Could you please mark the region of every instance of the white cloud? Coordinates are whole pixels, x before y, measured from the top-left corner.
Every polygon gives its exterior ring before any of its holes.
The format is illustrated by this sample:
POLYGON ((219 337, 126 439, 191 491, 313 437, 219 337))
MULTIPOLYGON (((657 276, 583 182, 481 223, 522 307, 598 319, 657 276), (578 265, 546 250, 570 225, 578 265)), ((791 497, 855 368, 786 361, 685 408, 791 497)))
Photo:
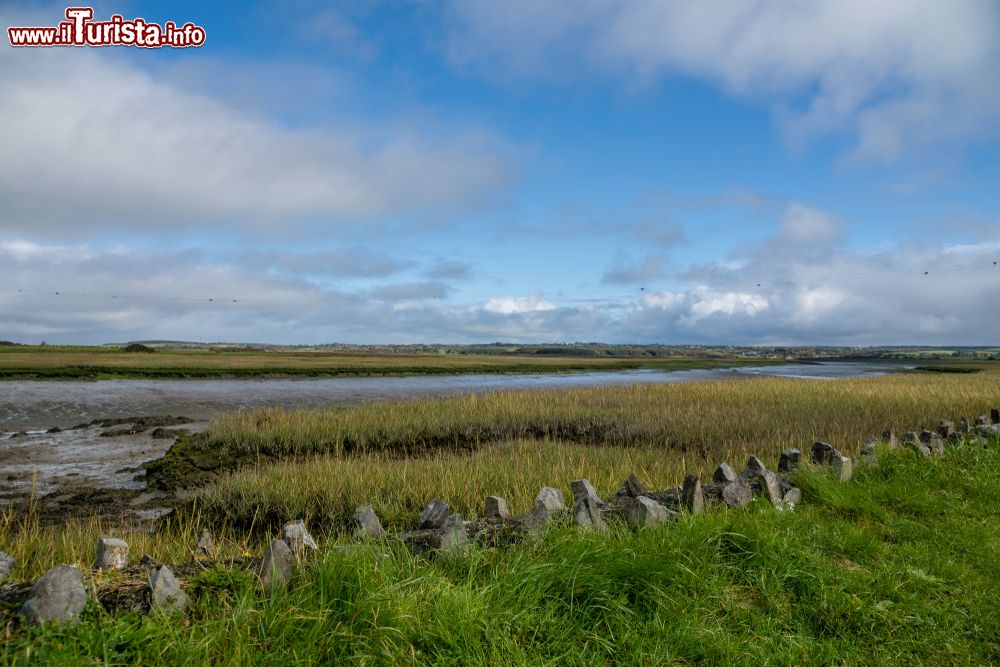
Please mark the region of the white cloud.
POLYGON ((508 315, 518 313, 527 313, 541 311, 553 310, 557 308, 555 304, 545 300, 540 294, 536 293, 526 297, 520 297, 508 296, 489 299, 482 308, 490 312, 508 315))
POLYGON ((415 217, 448 215, 481 204, 506 185, 511 173, 511 149, 503 142, 476 128, 445 130, 428 125, 383 123, 379 129, 347 120, 317 128, 291 128, 155 78, 112 53, 90 49, 19 50, 0 45, 0 218, 4 229, 43 234, 86 234, 91 230, 162 231, 167 228, 210 226, 287 235, 306 228, 327 228, 333 223, 402 214, 415 217))
POLYGON ((527 0, 451 0, 447 52, 454 63, 500 79, 577 79, 598 73, 623 79, 627 86, 643 86, 665 75, 680 74, 712 80, 734 95, 772 104, 787 137, 793 142, 834 131, 848 130, 856 139, 852 155, 865 160, 892 161, 914 146, 963 141, 986 134, 995 139, 1000 108, 1000 41, 996 37, 1000 19, 1000 6, 992 0, 880 0, 814 0, 810 2, 777 2, 762 0, 580 0, 564 3, 527 0))

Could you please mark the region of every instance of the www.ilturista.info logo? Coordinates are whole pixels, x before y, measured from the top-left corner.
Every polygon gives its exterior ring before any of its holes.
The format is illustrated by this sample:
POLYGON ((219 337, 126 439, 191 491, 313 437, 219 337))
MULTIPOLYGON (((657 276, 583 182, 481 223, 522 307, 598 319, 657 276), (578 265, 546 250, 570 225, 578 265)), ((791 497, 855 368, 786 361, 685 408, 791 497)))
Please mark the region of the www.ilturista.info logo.
POLYGON ((70 7, 65 10, 66 20, 53 27, 11 27, 7 29, 10 44, 15 47, 96 46, 135 46, 145 48, 171 47, 175 48, 198 47, 204 44, 206 37, 205 29, 189 22, 179 27, 173 21, 167 21, 163 26, 138 18, 126 20, 120 15, 112 15, 109 21, 93 21, 94 11, 89 7, 70 7))

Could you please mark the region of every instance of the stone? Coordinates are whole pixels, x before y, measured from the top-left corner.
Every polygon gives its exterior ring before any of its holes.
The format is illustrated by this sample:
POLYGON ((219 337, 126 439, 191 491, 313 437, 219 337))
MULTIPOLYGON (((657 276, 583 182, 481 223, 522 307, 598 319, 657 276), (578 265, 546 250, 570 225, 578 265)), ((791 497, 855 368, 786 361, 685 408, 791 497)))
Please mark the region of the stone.
POLYGON ((894 448, 898 446, 897 438, 894 431, 890 430, 885 430, 881 436, 881 441, 894 448))
POLYGON ((841 482, 846 482, 850 480, 853 474, 853 463, 850 457, 839 455, 832 460, 831 466, 835 478, 841 482))
POLYGON ((517 519, 517 524, 520 530, 530 538, 537 539, 541 537, 551 523, 553 515, 542 506, 536 505, 531 511, 517 519))
POLYGON ((146 569, 155 569, 161 566, 163 564, 148 554, 144 554, 140 559, 138 563, 139 567, 146 569))
POLYGON ((1000 409, 996 408, 992 408, 990 413, 991 419, 992 424, 1000 424, 1000 409))
POLYGON ((698 515, 704 513, 704 508, 705 502, 699 476, 695 475, 687 475, 684 480, 682 487, 682 506, 691 514, 698 515))
POLYGON ((188 596, 181 586, 178 580, 170 568, 164 564, 149 578, 150 602, 151 608, 170 613, 186 611, 189 602, 188 596))
POLYGON ((779 460, 778 469, 781 472, 790 472, 800 467, 801 461, 801 451, 795 447, 782 452, 779 460))
POLYGON ((500 519, 508 519, 511 515, 506 501, 504 498, 496 496, 488 496, 485 501, 485 510, 484 514, 487 519, 499 520, 500 519))
POLYGON ((813 464, 824 465, 828 465, 832 463, 835 457, 840 456, 840 452, 836 448, 829 444, 824 442, 815 442, 811 451, 813 464))
POLYGON ((755 456, 750 456, 744 470, 744 474, 756 475, 760 475, 767 472, 766 466, 755 456))
POLYGON ((116 538, 106 537, 100 537, 98 544, 96 558, 94 568, 100 570, 120 570, 128 567, 128 555, 129 549, 128 544, 124 541, 116 538))
POLYGON ((924 430, 919 437, 920 442, 928 449, 930 453, 939 456, 944 456, 944 441, 939 433, 924 430))
POLYGON ((727 463, 723 462, 715 469, 713 476, 713 482, 720 484, 727 484, 736 481, 737 477, 737 474, 733 468, 727 463))
POLYGON ((566 509, 562 494, 559 490, 552 487, 543 487, 539 492, 534 502, 534 507, 541 507, 546 511, 551 513, 565 511, 566 509))
POLYGON ((625 518, 628 524, 635 528, 648 528, 664 523, 675 517, 676 513, 644 495, 632 499, 625 509, 625 518))
POLYGON ((421 529, 438 529, 443 527, 450 514, 450 507, 446 502, 435 498, 428 502, 420 514, 418 527, 421 529))
POLYGON ((878 442, 874 440, 870 440, 863 446, 860 452, 860 459, 868 464, 877 458, 877 450, 878 442))
POLYGON ((600 503, 592 497, 587 495, 583 495, 576 499, 573 509, 573 519, 574 523, 579 529, 588 531, 603 532, 607 531, 607 526, 603 519, 601 507, 603 503, 600 503))
POLYGON ((440 529, 433 543, 435 548, 441 551, 452 552, 462 550, 467 546, 468 538, 463 517, 457 513, 449 516, 440 529))
POLYGON ((380 522, 380 521, 373 508, 370 504, 363 504, 357 507, 353 515, 354 532, 355 537, 360 539, 367 538, 382 538, 386 533, 380 522))
POLYGON ((967 417, 960 417, 958 424, 958 431, 961 433, 968 433, 970 430, 970 423, 967 417))
POLYGON ((753 500, 753 490, 745 478, 738 478, 722 487, 722 497, 727 506, 731 508, 743 507, 748 504, 753 500))
POLYGON ((75 622, 86 607, 88 597, 83 582, 83 573, 74 566, 64 564, 52 568, 36 581, 32 587, 28 598, 17 613, 30 624, 42 624, 54 621, 65 623, 75 622))
POLYGON ((285 524, 282 531, 282 539, 288 546, 292 554, 298 558, 303 557, 307 551, 314 551, 318 550, 318 546, 315 541, 306 528, 304 520, 296 520, 285 524))
POLYGON ((216 555, 216 547, 211 533, 208 528, 204 528, 201 532, 195 547, 195 555, 196 559, 214 559, 216 555))
POLYGON ((265 590, 277 586, 283 587, 291 580, 293 571, 293 554, 285 540, 273 539, 264 554, 258 573, 265 590))
POLYGON ((763 495, 773 506, 781 508, 783 502, 783 498, 778 481, 777 476, 772 472, 765 469, 763 473, 757 474, 751 479, 751 487, 754 491, 756 495, 763 495))
POLYGON ((948 438, 955 432, 955 428, 953 422, 946 420, 941 420, 938 426, 937 433, 943 438, 948 438))
POLYGON ((980 426, 989 425, 990 421, 988 415, 983 414, 976 417, 975 422, 975 426, 980 426))
POLYGON ((629 475, 617 492, 614 497, 620 498, 624 497, 635 498, 645 495, 648 491, 634 473, 629 475))
POLYGON ((578 501, 582 498, 589 498, 595 501, 599 504, 603 504, 603 502, 590 482, 586 479, 579 479, 571 482, 571 488, 574 498, 574 502, 578 501))
POLYGON ((923 443, 915 432, 906 432, 902 439, 902 445, 907 448, 915 451, 925 456, 930 456, 931 454, 930 449, 923 443))
POLYGON ((788 509, 794 509, 794 507, 801 503, 802 497, 802 490, 797 487, 793 487, 784 494, 783 501, 784 506, 788 509))
POLYGON ((6 580, 11 574, 14 568, 16 562, 13 557, 3 552, 0 552, 0 583, 6 580))

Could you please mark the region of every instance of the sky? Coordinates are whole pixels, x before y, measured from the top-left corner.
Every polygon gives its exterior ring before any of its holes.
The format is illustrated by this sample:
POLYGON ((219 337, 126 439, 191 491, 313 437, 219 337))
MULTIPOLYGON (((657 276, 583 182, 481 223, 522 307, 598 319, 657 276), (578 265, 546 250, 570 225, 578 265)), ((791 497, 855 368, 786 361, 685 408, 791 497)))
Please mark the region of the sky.
MULTIPOLYGON (((205 45, 186 49, 111 47, 16 48, 0 43, 0 339, 27 343, 98 343, 157 339, 275 343, 570 342, 772 345, 998 345, 1000 338, 1000 6, 996 0, 566 0, 382 0, 213 3, 93 2, 96 21, 118 14, 159 24, 191 22, 206 29, 205 45)), ((2 26, 56 26, 66 4, 0 2, 2 26)))

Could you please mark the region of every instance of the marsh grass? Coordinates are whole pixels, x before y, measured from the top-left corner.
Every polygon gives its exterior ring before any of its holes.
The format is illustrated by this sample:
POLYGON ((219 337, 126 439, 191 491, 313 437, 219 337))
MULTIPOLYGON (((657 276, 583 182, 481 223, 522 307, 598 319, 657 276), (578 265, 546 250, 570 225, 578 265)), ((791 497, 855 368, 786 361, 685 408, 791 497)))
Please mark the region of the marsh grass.
POLYGON ((719 512, 636 533, 616 528, 607 536, 581 535, 561 527, 534 545, 493 550, 474 549, 458 557, 419 557, 383 543, 326 549, 310 564, 303 566, 289 591, 262 595, 248 578, 210 569, 188 584, 195 601, 187 619, 105 614, 91 608, 78 626, 12 632, 0 646, 0 663, 9 664, 551 664, 983 665, 1000 663, 1000 619, 995 610, 1000 574, 1000 456, 994 440, 991 448, 951 448, 943 459, 930 461, 906 451, 885 454, 877 467, 860 469, 850 484, 840 484, 820 474, 801 474, 804 502, 793 512, 778 513, 758 502, 741 511, 719 512))

